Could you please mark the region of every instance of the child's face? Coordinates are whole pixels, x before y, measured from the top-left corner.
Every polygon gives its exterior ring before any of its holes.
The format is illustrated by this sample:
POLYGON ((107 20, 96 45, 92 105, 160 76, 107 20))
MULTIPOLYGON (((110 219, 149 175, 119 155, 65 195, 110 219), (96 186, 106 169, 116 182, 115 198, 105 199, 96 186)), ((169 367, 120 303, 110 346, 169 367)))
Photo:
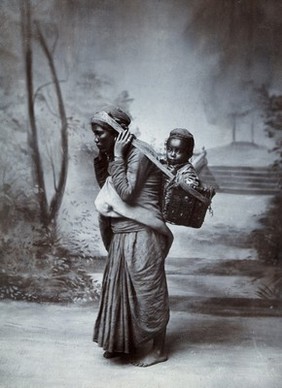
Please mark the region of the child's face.
POLYGON ((180 139, 174 138, 172 138, 168 140, 166 147, 166 156, 168 164, 172 165, 181 164, 187 162, 188 162, 189 158, 188 152, 184 142, 180 139))

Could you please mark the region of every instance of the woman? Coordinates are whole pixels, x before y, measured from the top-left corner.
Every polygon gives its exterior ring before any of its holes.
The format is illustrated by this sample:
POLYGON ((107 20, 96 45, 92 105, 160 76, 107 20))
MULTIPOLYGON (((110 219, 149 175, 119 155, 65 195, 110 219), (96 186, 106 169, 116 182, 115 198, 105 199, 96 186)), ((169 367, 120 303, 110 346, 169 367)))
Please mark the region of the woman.
POLYGON ((160 200, 161 174, 148 158, 131 144, 132 136, 128 130, 130 119, 126 113, 116 108, 106 112, 100 112, 91 119, 91 124, 99 154, 94 160, 96 177, 101 189, 95 203, 100 216, 100 229, 103 241, 108 253, 104 274, 99 309, 94 331, 94 341, 105 350, 104 357, 109 358, 126 354, 132 355, 138 347, 148 341, 153 340, 152 347, 148 354, 132 363, 139 366, 149 366, 166 360, 167 356, 165 352, 165 338, 166 328, 169 318, 169 312, 167 286, 164 267, 164 261, 172 242, 172 235, 163 220, 159 204, 160 200), (121 129, 120 134, 115 129, 121 129))

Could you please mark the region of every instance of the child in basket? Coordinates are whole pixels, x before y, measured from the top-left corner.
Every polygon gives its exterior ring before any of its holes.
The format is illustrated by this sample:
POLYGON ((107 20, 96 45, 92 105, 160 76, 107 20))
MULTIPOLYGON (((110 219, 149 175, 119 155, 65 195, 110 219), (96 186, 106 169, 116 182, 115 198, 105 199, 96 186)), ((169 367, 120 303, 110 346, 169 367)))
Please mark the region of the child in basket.
POLYGON ((200 187, 200 181, 194 168, 191 162, 189 161, 193 154, 194 146, 194 138, 192 134, 186 129, 180 128, 176 128, 170 132, 169 137, 166 142, 166 160, 162 161, 175 177, 172 182, 168 182, 166 177, 166 181, 164 185, 166 191, 171 185, 180 185, 180 183, 184 183, 195 188, 200 187))
POLYGON ((186 129, 178 128, 171 131, 166 143, 166 160, 163 162, 174 177, 171 179, 165 176, 163 184, 162 199, 162 210, 165 221, 172 224, 188 226, 195 228, 200 228, 204 220, 205 215, 208 208, 210 209, 211 200, 215 193, 214 188, 205 185, 201 183, 193 165, 190 160, 193 154, 194 146, 194 140, 193 135, 186 129))

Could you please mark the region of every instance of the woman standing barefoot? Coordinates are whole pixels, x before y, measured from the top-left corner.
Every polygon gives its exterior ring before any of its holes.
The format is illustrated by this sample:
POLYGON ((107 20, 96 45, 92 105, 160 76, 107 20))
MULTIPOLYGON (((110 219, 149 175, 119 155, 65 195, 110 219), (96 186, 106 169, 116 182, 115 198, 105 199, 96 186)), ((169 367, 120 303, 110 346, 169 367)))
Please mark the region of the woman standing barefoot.
POLYGON ((161 176, 158 170, 147 157, 131 144, 132 136, 128 131, 130 120, 129 116, 119 109, 113 109, 107 112, 101 112, 95 115, 91 121, 92 129, 99 152, 98 156, 94 161, 96 177, 101 189, 96 201, 96 206, 100 216, 100 230, 108 255, 104 273, 98 316, 95 324, 93 340, 105 350, 104 356, 108 358, 126 354, 132 356, 139 347, 151 340, 153 344, 148 354, 133 363, 138 366, 147 366, 168 360, 165 351, 165 338, 166 328, 169 318, 169 310, 167 286, 164 265, 165 259, 171 245, 173 237, 163 220, 160 208, 160 200, 161 176), (119 124, 123 129, 120 133, 116 132, 114 124, 119 124))

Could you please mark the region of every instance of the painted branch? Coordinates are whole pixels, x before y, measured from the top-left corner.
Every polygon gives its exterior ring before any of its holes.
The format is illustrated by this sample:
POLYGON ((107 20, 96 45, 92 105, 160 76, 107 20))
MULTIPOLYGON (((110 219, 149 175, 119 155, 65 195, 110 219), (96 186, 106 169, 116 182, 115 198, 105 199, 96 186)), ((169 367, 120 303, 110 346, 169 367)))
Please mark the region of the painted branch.
POLYGON ((46 56, 53 80, 58 101, 58 108, 60 116, 61 122, 61 143, 62 157, 59 176, 59 181, 57 185, 57 189, 54 194, 51 200, 49 211, 49 222, 56 221, 59 209, 61 205, 64 193, 66 183, 68 166, 68 135, 67 131, 68 127, 66 114, 59 81, 57 75, 52 54, 48 46, 45 38, 41 31, 40 27, 38 23, 36 23, 39 41, 44 53, 46 56))
POLYGON ((46 227, 48 223, 48 205, 45 185, 43 168, 40 153, 38 141, 38 133, 35 116, 33 94, 33 62, 32 43, 31 20, 31 9, 29 0, 25 0, 22 5, 22 30, 23 48, 25 63, 26 83, 28 106, 28 113, 31 131, 31 136, 29 136, 32 153, 33 168, 35 177, 35 181, 38 187, 38 193, 37 195, 39 203, 41 223, 46 227))

